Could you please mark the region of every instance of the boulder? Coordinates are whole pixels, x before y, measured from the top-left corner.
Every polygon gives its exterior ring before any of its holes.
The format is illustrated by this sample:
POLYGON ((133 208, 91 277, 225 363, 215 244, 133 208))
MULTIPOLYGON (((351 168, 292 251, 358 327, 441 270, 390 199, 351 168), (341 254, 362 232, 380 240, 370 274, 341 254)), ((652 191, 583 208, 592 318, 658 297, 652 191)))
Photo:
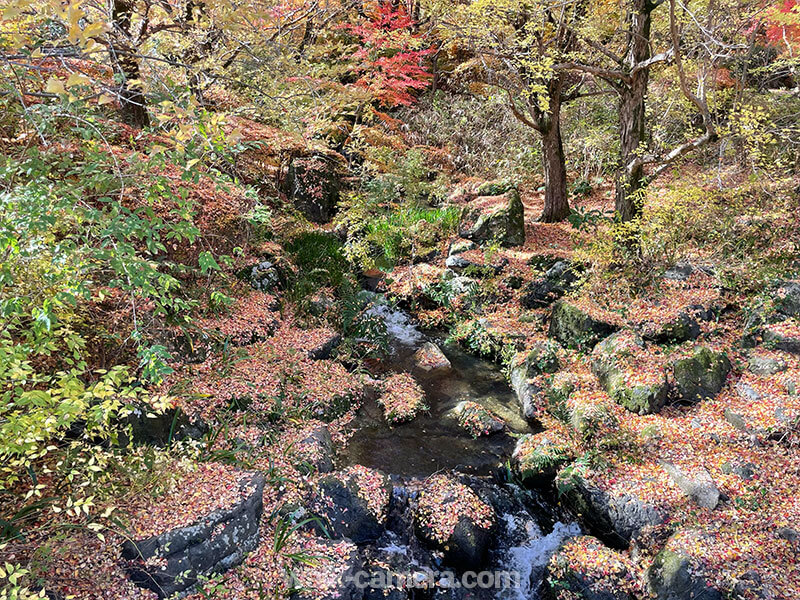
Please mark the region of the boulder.
POLYGON ((439 347, 435 344, 431 342, 425 342, 414 354, 412 358, 416 367, 426 372, 443 372, 451 369, 451 363, 439 347))
POLYGON ((495 196, 507 193, 509 191, 515 189, 515 184, 508 180, 496 180, 492 181, 486 181, 479 185, 475 190, 475 196, 495 196))
POLYGON ((661 344, 680 342, 697 339, 700 336, 701 330, 698 320, 694 315, 688 312, 681 312, 674 317, 662 323, 658 323, 648 322, 640 324, 638 328, 643 338, 661 344))
POLYGON ((445 564, 449 565, 461 570, 479 570, 485 565, 496 521, 494 509, 480 498, 471 488, 445 475, 436 475, 425 481, 419 495, 416 505, 412 507, 415 529, 420 539, 430 547, 443 552, 445 564))
POLYGON ((535 434, 526 434, 519 438, 516 445, 511 458, 511 465, 514 473, 525 485, 539 485, 553 480, 560 469, 575 457, 568 441, 551 432, 543 432, 535 434))
POLYGON ((765 326, 762 331, 762 337, 765 344, 772 348, 795 354, 800 354, 800 323, 794 317, 783 321, 765 326))
POLYGON ((189 590, 199 581, 199 577, 221 573, 241 563, 249 552, 257 547, 259 540, 259 524, 263 507, 262 497, 265 480, 262 474, 254 473, 244 476, 240 481, 239 501, 229 508, 214 511, 187 526, 171 530, 145 539, 124 541, 121 554, 125 570, 130 578, 136 585, 151 590, 161 599, 189 590))
POLYGON ((503 205, 488 212, 480 208, 465 207, 462 213, 459 228, 459 236, 478 243, 485 242, 498 241, 505 246, 523 245, 525 241, 524 214, 524 208, 517 190, 513 189, 505 194, 503 205))
POLYGON ((340 196, 345 187, 343 182, 346 174, 346 161, 339 154, 329 153, 294 158, 289 166, 284 184, 284 192, 297 208, 311 221, 317 223, 325 223, 331 220, 335 214, 340 196))
POLYGON ((659 463, 682 492, 700 506, 707 509, 712 510, 718 505, 720 498, 720 493, 709 472, 703 468, 697 469, 692 474, 668 461, 659 460, 659 463))
POLYGON ((643 530, 659 526, 666 522, 669 515, 655 505, 631 494, 615 495, 607 492, 585 478, 572 474, 566 477, 563 471, 558 474, 557 483, 566 502, 581 519, 588 530, 609 545, 616 548, 627 548, 629 544, 640 536, 643 530))
POLYGON ((295 445, 294 450, 299 463, 298 469, 303 473, 307 474, 314 473, 330 473, 333 469, 334 446, 327 426, 321 426, 312 431, 295 445))
POLYGON ((365 595, 365 588, 359 585, 358 574, 365 570, 364 560, 354 544, 346 540, 334 540, 317 538, 304 541, 304 550, 314 561, 297 561, 289 573, 291 589, 296 591, 290 596, 290 600, 362 600, 365 595))
POLYGON ((591 348, 598 342, 618 329, 615 325, 596 319, 573 304, 563 300, 559 300, 554 304, 550 319, 549 335, 564 345, 571 348, 591 348))
POLYGON ((492 277, 500 273, 508 263, 506 258, 496 264, 485 264, 472 261, 459 254, 446 257, 445 266, 457 272, 465 270, 473 277, 484 278, 492 277))
POLYGON ((673 365, 673 374, 678 394, 681 399, 686 402, 698 402, 702 400, 714 398, 724 386, 731 367, 730 361, 725 353, 713 351, 704 347, 695 351, 691 357, 677 360, 673 365))
POLYGON ((457 240, 450 245, 448 252, 448 256, 454 256, 477 248, 476 244, 469 240, 457 240))
POLYGON ((669 387, 664 370, 657 367, 643 377, 633 359, 640 353, 645 353, 645 343, 637 334, 627 331, 619 331, 596 345, 592 353, 591 368, 603 387, 612 399, 630 411, 639 414, 650 414, 658 412, 666 401, 669 387))
POLYGON ((542 308, 548 306, 576 287, 579 280, 578 268, 567 261, 558 261, 547 270, 544 277, 531 282, 525 289, 519 303, 525 308, 542 308))
POLYGON ((357 465, 338 472, 332 473, 323 477, 317 482, 314 495, 309 506, 310 513, 320 521, 312 525, 319 535, 328 535, 333 538, 348 538, 357 544, 377 540, 384 531, 384 524, 391 496, 392 486, 387 476, 379 471, 357 465))
POLYGON ((531 379, 543 373, 549 373, 559 370, 558 347, 556 343, 549 340, 535 343, 527 353, 519 353, 512 359, 509 371, 509 380, 520 405, 524 417, 528 420, 533 420, 537 419, 536 399, 541 393, 541 389, 531 379))
POLYGON ((452 411, 453 415, 457 420, 460 427, 466 431, 475 438, 500 432, 505 428, 505 422, 499 417, 476 402, 468 401, 462 401, 457 404, 452 411))
POLYGON ((648 593, 657 600, 723 600, 722 594, 717 590, 709 585, 688 556, 682 553, 666 549, 657 554, 646 573, 646 585, 648 593))
POLYGON ((753 354, 749 357, 748 364, 749 371, 756 375, 765 376, 772 375, 787 370, 787 363, 781 359, 759 354, 753 354))
POLYGON ((605 546, 596 538, 589 536, 577 536, 564 541, 552 556, 547 567, 547 581, 551 598, 559 598, 562 590, 567 592, 568 597, 575 600, 636 600, 638 585, 635 568, 630 559, 619 552, 605 546))
POLYGON ((286 274, 284 270, 278 266, 277 262, 272 260, 265 260, 246 267, 240 270, 237 274, 238 278, 249 283, 252 288, 259 291, 268 292, 272 292, 281 289, 286 283, 286 274))
POLYGON ((777 291, 775 295, 775 307, 778 312, 791 317, 800 316, 800 280, 785 281, 777 291))

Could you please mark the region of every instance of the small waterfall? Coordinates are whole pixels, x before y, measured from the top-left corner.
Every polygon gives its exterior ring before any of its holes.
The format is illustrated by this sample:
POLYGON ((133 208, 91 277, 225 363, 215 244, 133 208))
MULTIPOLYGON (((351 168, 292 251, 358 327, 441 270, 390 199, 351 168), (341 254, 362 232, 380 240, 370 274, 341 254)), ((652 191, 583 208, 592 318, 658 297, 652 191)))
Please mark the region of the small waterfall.
POLYGON ((520 587, 503 590, 500 595, 501 600, 535 600, 538 596, 538 589, 543 578, 545 568, 553 553, 565 539, 579 535, 581 531, 577 523, 556 522, 551 533, 543 535, 541 529, 532 516, 525 514, 506 514, 501 516, 507 534, 514 544, 503 551, 500 561, 504 570, 513 571, 520 573, 520 587))
POLYGON ((414 346, 423 340, 424 336, 412 322, 409 316, 401 310, 392 308, 388 304, 374 303, 366 312, 367 315, 380 317, 386 325, 387 331, 393 341, 406 346, 414 346))

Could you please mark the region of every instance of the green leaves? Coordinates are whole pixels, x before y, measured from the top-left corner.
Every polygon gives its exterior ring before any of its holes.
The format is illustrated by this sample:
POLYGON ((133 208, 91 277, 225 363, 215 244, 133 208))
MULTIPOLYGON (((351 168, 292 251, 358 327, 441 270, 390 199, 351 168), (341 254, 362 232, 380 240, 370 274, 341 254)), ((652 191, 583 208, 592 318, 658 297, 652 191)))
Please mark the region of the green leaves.
POLYGON ((198 261, 200 269, 202 274, 207 274, 209 270, 219 271, 220 267, 211 252, 207 251, 204 251, 199 254, 198 261))

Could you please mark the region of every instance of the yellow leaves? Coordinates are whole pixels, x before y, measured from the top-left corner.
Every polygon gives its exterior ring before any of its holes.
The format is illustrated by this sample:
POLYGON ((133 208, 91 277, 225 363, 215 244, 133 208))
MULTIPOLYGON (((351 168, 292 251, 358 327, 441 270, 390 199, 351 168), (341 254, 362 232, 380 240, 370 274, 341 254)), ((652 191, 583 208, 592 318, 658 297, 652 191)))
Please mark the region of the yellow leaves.
POLYGON ((46 85, 45 90, 47 93, 60 95, 60 96, 68 94, 67 93, 64 82, 52 76, 48 81, 46 85))

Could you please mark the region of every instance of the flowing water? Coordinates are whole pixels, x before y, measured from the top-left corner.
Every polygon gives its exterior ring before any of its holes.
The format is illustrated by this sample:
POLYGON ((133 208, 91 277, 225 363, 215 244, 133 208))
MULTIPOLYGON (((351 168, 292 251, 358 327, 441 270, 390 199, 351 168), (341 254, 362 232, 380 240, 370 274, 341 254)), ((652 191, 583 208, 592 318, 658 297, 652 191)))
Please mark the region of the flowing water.
MULTIPOLYGON (((343 466, 360 464, 387 472, 411 487, 432 473, 453 470, 469 475, 488 476, 501 474, 519 435, 536 431, 521 415, 517 400, 500 368, 495 364, 467 354, 455 346, 443 344, 442 337, 421 332, 404 312, 379 303, 369 311, 383 319, 393 340, 392 353, 384 366, 390 371, 410 371, 424 390, 430 410, 408 423, 392 427, 387 425, 375 398, 368 399, 355 421, 358 431, 338 458, 343 466), (477 402, 503 419, 506 424, 506 431, 475 439, 460 427, 450 412, 462 399, 477 402), (445 372, 427 373, 415 367, 412 355, 426 341, 437 343, 449 360, 452 368, 445 372)), ((493 592, 490 597, 496 600, 535 600, 549 557, 565 538, 580 534, 577 524, 558 521, 558 513, 534 492, 525 491, 511 484, 493 483, 503 490, 505 496, 514 498, 505 512, 499 512, 500 529, 490 553, 490 568, 519 572, 521 585, 493 592)), ((399 553, 406 552, 406 547, 392 537, 384 550, 399 553)))

